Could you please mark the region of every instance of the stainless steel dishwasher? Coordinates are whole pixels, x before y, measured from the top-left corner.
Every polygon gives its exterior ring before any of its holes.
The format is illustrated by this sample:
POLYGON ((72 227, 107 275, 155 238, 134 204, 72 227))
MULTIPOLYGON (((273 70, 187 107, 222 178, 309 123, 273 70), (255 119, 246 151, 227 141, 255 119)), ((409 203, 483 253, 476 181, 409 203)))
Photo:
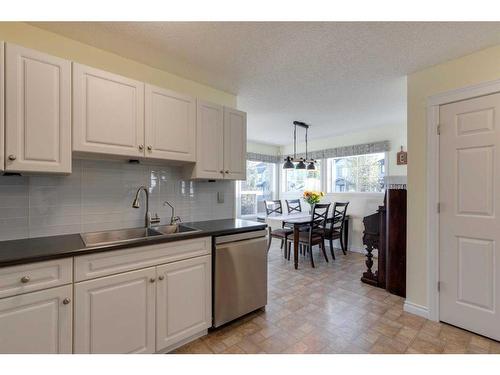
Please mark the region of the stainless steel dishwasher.
POLYGON ((213 326, 217 327, 264 306, 267 304, 267 248, 266 229, 243 233, 216 237, 214 252, 214 283, 213 326))

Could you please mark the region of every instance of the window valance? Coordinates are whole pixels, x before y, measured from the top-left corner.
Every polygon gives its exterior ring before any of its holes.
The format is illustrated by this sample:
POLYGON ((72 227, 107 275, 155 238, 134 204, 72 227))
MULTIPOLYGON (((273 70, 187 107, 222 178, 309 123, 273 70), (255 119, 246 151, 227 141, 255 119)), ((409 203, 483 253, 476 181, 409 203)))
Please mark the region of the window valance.
MULTIPOLYGON (((311 151, 308 154, 309 158, 317 159, 322 159, 369 154, 390 151, 390 141, 380 141, 369 143, 361 144, 331 148, 321 150, 311 151)), ((247 160, 274 163, 281 163, 285 156, 272 155, 249 152, 247 154, 247 160)), ((299 153, 296 157, 305 157, 305 153, 299 153)))
POLYGON ((278 163, 281 161, 281 157, 277 155, 271 155, 256 153, 251 152, 247 152, 247 160, 254 161, 266 162, 271 163, 278 163))
MULTIPOLYGON (((321 150, 311 151, 308 154, 309 157, 315 159, 321 159, 341 157, 352 156, 384 152, 390 151, 390 141, 380 141, 377 142, 361 144, 331 148, 321 150)), ((305 152, 297 155, 299 157, 305 157, 305 152)))

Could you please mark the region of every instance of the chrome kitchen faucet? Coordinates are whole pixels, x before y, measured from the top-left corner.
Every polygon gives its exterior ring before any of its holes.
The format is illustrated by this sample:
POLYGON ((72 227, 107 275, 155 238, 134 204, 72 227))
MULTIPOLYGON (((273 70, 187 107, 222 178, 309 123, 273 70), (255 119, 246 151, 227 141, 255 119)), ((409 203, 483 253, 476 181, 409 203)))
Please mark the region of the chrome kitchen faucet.
POLYGON ((153 219, 151 216, 151 214, 149 210, 149 193, 148 189, 144 186, 141 186, 137 191, 134 199, 132 205, 133 208, 140 208, 139 199, 139 195, 141 191, 144 191, 146 198, 146 206, 145 221, 145 225, 147 228, 151 228, 151 227, 154 223, 155 225, 160 223, 160 219, 157 214, 153 219))

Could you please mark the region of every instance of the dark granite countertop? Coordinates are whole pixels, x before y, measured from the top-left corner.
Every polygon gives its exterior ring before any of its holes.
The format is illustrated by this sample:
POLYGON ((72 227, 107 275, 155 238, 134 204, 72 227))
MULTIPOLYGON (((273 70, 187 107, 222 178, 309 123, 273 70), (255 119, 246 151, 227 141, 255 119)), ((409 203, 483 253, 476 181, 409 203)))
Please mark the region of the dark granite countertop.
POLYGON ((202 237, 224 235, 241 233, 258 230, 265 229, 267 225, 263 223, 252 221, 236 219, 224 219, 216 220, 181 223, 183 224, 199 230, 199 231, 192 233, 179 234, 174 236, 155 236, 131 242, 116 244, 112 244, 90 247, 85 246, 79 234, 75 234, 33 238, 5 241, 0 241, 0 267, 74 256, 98 252, 114 250, 135 247, 202 237))

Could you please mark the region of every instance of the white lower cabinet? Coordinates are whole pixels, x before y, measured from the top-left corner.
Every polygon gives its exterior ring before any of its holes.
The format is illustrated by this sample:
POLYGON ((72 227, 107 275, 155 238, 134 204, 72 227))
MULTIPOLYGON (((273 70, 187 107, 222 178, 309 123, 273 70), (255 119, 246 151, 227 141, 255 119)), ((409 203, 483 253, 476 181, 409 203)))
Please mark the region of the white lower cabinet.
POLYGON ((156 271, 155 266, 141 270, 128 272, 75 284, 75 304, 74 345, 75 353, 155 353, 155 283, 156 271))
MULTIPOLYGON (((150 353, 170 351, 193 338, 203 335, 211 325, 212 316, 211 289, 211 267, 210 242, 205 239, 178 241, 162 246, 173 251, 179 247, 185 249, 186 257, 192 254, 193 242, 203 247, 202 255, 177 260, 166 263, 149 264, 148 268, 133 270, 75 283, 74 290, 75 303, 74 326, 74 353, 150 353)), ((138 253, 132 257, 137 265, 145 264, 153 255, 144 247, 142 260, 138 253)), ((94 254, 86 257, 99 257, 92 262, 93 267, 99 267, 103 254, 94 254)), ((106 265, 113 263, 113 258, 103 257, 109 261, 106 265)), ((80 263, 76 257, 75 263, 77 270, 80 263)), ((114 252, 118 258, 120 253, 114 252)))
POLYGON ((207 329, 211 326, 211 256, 207 255, 160 266, 157 267, 158 282, 156 292, 157 297, 156 314, 156 340, 157 352, 170 347, 180 342, 207 329))
POLYGON ((206 333, 212 322, 211 237, 206 237, 128 249, 92 254, 71 258, 0 268, 0 353, 70 353, 85 354, 96 353, 111 354, 168 352, 206 333), (76 275, 73 283, 73 265, 76 275))
POLYGON ((72 353, 72 284, 59 287, 20 295, 0 300, 0 353, 43 354, 72 353))

